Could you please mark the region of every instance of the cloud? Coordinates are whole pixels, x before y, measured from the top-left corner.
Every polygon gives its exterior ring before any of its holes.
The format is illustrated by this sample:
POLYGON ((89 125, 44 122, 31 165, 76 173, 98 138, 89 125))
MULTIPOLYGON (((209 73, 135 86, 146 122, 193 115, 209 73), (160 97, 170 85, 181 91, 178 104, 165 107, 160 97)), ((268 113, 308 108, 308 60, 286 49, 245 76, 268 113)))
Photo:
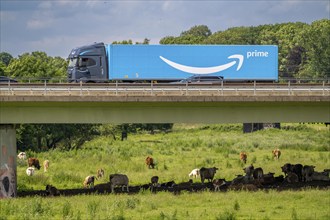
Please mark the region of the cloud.
POLYGON ((316 20, 329 17, 329 1, 284 1, 280 0, 266 1, 211 1, 173 1, 169 0, 163 1, 112 1, 108 0, 98 1, 59 0, 55 1, 23 1, 14 0, 10 1, 0 1, 1 28, 0 35, 1 51, 9 51, 14 57, 24 52, 31 52, 37 50, 41 50, 49 54, 66 57, 72 48, 82 45, 102 41, 106 43, 130 39, 134 42, 149 38, 153 44, 157 44, 162 37, 169 36, 178 36, 182 32, 196 25, 207 25, 214 32, 238 26, 253 26, 286 22, 303 22, 310 23, 316 20))

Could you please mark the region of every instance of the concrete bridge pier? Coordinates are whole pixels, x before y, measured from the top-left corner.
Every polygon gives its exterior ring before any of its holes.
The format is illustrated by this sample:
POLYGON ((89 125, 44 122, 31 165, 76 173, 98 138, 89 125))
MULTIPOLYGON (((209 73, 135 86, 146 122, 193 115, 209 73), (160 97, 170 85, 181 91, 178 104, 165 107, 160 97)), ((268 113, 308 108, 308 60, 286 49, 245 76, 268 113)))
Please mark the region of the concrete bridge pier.
POLYGON ((16 159, 17 155, 16 136, 16 132, 14 124, 0 124, 0 148, 1 146, 0 155, 0 198, 5 198, 16 197, 17 193, 17 168, 16 159))

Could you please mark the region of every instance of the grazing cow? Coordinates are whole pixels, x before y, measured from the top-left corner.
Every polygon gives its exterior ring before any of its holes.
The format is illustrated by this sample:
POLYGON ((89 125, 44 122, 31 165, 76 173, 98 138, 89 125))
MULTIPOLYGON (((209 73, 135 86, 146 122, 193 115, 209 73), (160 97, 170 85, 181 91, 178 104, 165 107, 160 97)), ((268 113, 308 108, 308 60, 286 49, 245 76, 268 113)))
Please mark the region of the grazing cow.
POLYGON ((250 184, 254 182, 252 177, 247 175, 243 176, 244 175, 236 175, 238 176, 231 181, 231 185, 244 184, 250 184))
POLYGON ((288 173, 291 172, 295 173, 298 177, 298 180, 301 181, 302 179, 302 170, 303 166, 300 164, 295 164, 295 165, 288 163, 285 164, 281 167, 282 171, 282 173, 283 171, 286 177, 288 173))
POLYGON ((205 178, 206 179, 210 182, 212 181, 216 172, 216 170, 217 170, 219 169, 215 167, 211 168, 206 168, 202 167, 200 170, 200 175, 202 183, 204 183, 205 178))
POLYGON ((26 158, 26 153, 25 152, 21 152, 17 155, 18 159, 22 160, 26 160, 27 156, 26 158))
POLYGON ((49 167, 49 160, 45 160, 43 163, 44 168, 44 172, 48 172, 47 171, 49 167))
POLYGON ((243 171, 247 174, 245 175, 249 177, 252 176, 254 170, 254 166, 252 164, 249 166, 244 168, 243 171))
POLYGON ((313 180, 320 181, 330 181, 329 174, 326 172, 317 172, 315 170, 311 176, 312 181, 313 180))
POLYGON ((192 178, 191 180, 190 178, 188 182, 182 182, 178 184, 173 185, 177 188, 188 188, 192 186, 193 182, 192 178))
POLYGON ((38 159, 36 158, 28 158, 28 167, 32 167, 33 166, 39 170, 40 170, 40 164, 38 159))
POLYGON ((34 167, 29 167, 26 169, 26 173, 29 177, 30 176, 34 175, 35 169, 34 167))
POLYGON ((155 187, 156 186, 158 185, 159 177, 157 176, 153 176, 151 179, 151 185, 155 187))
POLYGON ((300 164, 296 164, 291 167, 291 171, 295 173, 298 177, 298 180, 301 181, 302 181, 302 172, 303 166, 300 164))
POLYGON ((274 159, 278 159, 277 160, 280 158, 281 154, 281 153, 280 149, 276 148, 278 149, 275 149, 272 151, 274 159))
POLYGON ((290 172, 287 173, 286 179, 288 183, 295 183, 299 182, 299 178, 297 174, 295 173, 290 171, 290 172))
POLYGON ((258 187, 255 185, 251 183, 243 184, 244 183, 240 183, 236 184, 232 184, 227 188, 230 190, 241 190, 254 191, 258 190, 258 187))
POLYGON ((94 188, 94 186, 95 176, 87 176, 84 181, 83 183, 84 187, 85 188, 89 187, 90 188, 94 188))
POLYGON ((247 154, 244 152, 240 152, 240 160, 246 164, 247 158, 247 154))
POLYGON ((122 186, 122 191, 124 191, 124 187, 126 186, 127 190, 128 193, 129 191, 129 180, 127 176, 128 175, 122 174, 112 174, 109 176, 111 188, 111 191, 113 194, 115 186, 122 186))
POLYGON ((330 169, 324 169, 323 173, 328 176, 329 176, 330 170, 330 169))
POLYGON ((154 169, 154 165, 155 166, 153 158, 148 156, 145 161, 145 162, 149 169, 154 169))
POLYGON ((263 170, 260 166, 259 168, 255 168, 253 171, 253 178, 259 182, 259 183, 262 182, 263 182, 263 175, 264 177, 263 172, 263 170))
POLYGON ((96 179, 102 178, 104 175, 104 171, 102 168, 97 170, 97 174, 96 179))
POLYGON ((46 194, 49 196, 56 196, 60 195, 60 194, 59 190, 55 187, 51 185, 46 185, 46 194))
POLYGON ((283 183, 283 182, 285 179, 283 175, 278 176, 274 177, 274 183, 283 183))
POLYGON ((303 165, 302 172, 302 181, 308 182, 312 181, 312 175, 314 172, 314 170, 315 166, 313 166, 305 165, 304 167, 303 165))
POLYGON ((275 183, 274 173, 269 172, 268 174, 264 174, 263 177, 263 182, 261 183, 266 184, 271 184, 275 183))
POLYGON ((173 181, 170 181, 168 182, 163 183, 159 186, 164 187, 166 187, 171 188, 175 186, 177 184, 173 181))
POLYGON ((189 177, 191 177, 198 178, 196 177, 200 176, 200 171, 197 167, 196 169, 194 169, 190 172, 189 177))
POLYGON ((220 188, 221 186, 226 184, 226 183, 225 179, 215 179, 212 181, 214 188, 215 191, 220 191, 220 188))
POLYGON ((282 172, 283 172, 286 177, 288 173, 289 172, 291 171, 291 166, 293 166, 289 163, 284 164, 282 167, 281 166, 282 172))

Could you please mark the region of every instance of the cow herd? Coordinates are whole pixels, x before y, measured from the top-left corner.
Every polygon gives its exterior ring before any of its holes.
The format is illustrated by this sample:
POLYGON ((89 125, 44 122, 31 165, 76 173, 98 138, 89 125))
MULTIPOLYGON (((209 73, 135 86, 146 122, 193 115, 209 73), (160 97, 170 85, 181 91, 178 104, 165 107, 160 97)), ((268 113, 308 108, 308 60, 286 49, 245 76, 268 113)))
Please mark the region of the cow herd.
MULTIPOLYGON (((222 186, 226 186, 229 189, 244 189, 253 190, 263 187, 261 186, 277 183, 292 183, 316 181, 330 181, 329 175, 330 169, 326 169, 320 173, 314 170, 315 166, 310 165, 294 164, 286 163, 281 168, 284 175, 277 176, 276 178, 272 172, 265 174, 261 167, 254 167, 252 164, 243 168, 244 175, 239 174, 231 181, 227 181, 224 179, 214 179, 216 173, 218 169, 217 167, 205 168, 205 167, 193 169, 187 176, 190 178, 188 182, 180 183, 181 186, 188 187, 192 186, 193 182, 192 178, 196 179, 199 177, 203 186, 206 179, 208 184, 212 184, 215 191, 219 191, 222 186)), ((115 173, 117 174, 109 174, 109 183, 111 192, 114 192, 115 187, 121 187, 121 190, 129 192, 129 179, 127 175, 115 173)), ((158 187, 167 187, 169 188, 180 185, 172 181, 159 184, 159 176, 152 176, 149 183, 143 186, 146 188, 154 189, 158 187)), ((103 169, 98 169, 95 176, 94 175, 90 175, 85 178, 83 182, 83 188, 94 188, 94 181, 104 177, 105 173, 103 169)), ((40 169, 40 164, 38 158, 28 158, 28 167, 26 171, 28 176, 33 176, 35 168, 40 169)), ((156 165, 152 157, 148 156, 145 160, 145 163, 149 169, 153 169, 156 165)), ((59 192, 56 188, 50 185, 46 185, 46 191, 51 195, 59 192)), ((272 152, 275 160, 279 160, 282 152, 278 149, 274 149, 272 152)), ((245 164, 247 159, 247 152, 241 152, 239 156, 240 160, 245 164)), ((45 160, 43 163, 44 168, 44 172, 47 172, 49 165, 49 160, 45 160)), ((26 159, 26 154, 22 152, 17 156, 21 160, 26 159)))
MULTIPOLYGON (((26 170, 26 174, 29 176, 30 176, 34 175, 36 169, 40 170, 41 166, 40 165, 39 159, 32 157, 31 157, 27 159, 28 167, 26 170)), ((18 155, 18 159, 24 161, 22 160, 26 160, 26 153, 24 152, 20 152, 18 155)), ((47 171, 49 167, 49 160, 44 160, 43 165, 44 168, 44 172, 48 172, 47 171)))

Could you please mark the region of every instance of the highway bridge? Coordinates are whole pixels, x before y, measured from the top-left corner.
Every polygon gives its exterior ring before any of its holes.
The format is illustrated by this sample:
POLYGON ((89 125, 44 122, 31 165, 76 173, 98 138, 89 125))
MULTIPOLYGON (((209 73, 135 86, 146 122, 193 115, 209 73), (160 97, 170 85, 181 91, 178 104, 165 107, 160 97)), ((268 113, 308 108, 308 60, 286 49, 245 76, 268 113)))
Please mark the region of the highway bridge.
POLYGON ((9 173, 9 177, 0 176, 0 181, 7 177, 13 192, 2 195, 6 197, 16 197, 16 140, 15 125, 23 123, 179 123, 222 123, 281 122, 330 122, 330 82, 318 84, 271 84, 253 83, 240 84, 236 83, 215 85, 203 84, 194 85, 170 84, 123 84, 119 83, 99 84, 30 84, 19 83, 9 84, 0 84, 0 146, 1 168, 4 173, 9 173))
POLYGON ((161 84, 145 83, 131 84, 119 83, 91 84, 78 83, 74 84, 49 84, 45 83, 33 84, 6 84, 0 85, 0 99, 1 103, 0 110, 0 124, 41 123, 177 123, 233 123, 256 122, 329 122, 330 82, 309 84, 305 83, 254 83, 200 84, 161 84))

